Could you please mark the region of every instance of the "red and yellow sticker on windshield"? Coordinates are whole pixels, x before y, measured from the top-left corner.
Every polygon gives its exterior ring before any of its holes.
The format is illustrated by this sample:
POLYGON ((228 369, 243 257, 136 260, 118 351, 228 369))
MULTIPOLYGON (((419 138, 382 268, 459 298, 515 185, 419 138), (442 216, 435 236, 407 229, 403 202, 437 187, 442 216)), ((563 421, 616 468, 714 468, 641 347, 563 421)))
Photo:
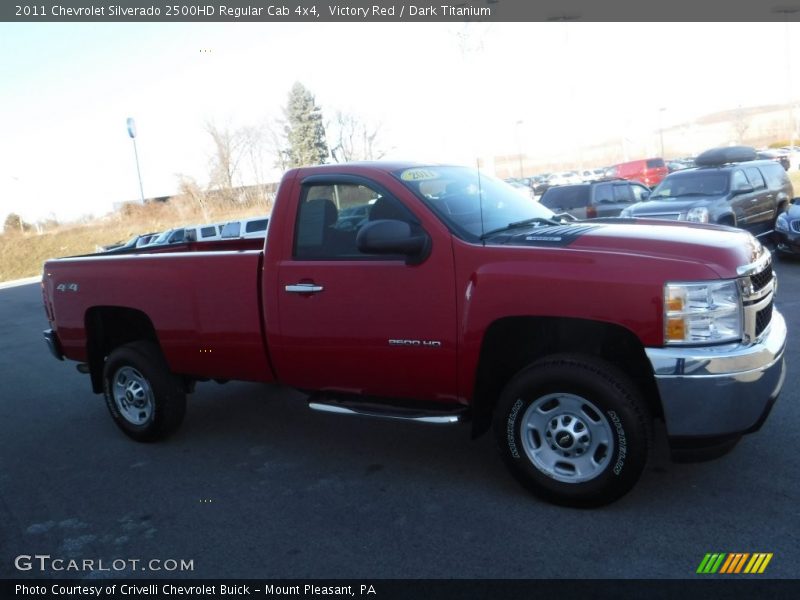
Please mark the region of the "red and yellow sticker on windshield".
POLYGON ((400 178, 405 181, 416 181, 431 180, 439 178, 439 174, 432 170, 421 168, 414 168, 412 169, 407 169, 401 173, 400 178))

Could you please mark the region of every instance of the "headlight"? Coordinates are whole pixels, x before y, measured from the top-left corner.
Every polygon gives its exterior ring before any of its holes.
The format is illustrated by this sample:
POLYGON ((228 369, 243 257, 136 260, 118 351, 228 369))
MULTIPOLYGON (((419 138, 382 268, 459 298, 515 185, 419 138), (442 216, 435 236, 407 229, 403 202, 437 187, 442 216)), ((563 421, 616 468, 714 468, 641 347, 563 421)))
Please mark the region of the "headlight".
POLYGON ((689 210, 686 216, 686 221, 692 222, 705 223, 709 223, 709 216, 708 209, 704 207, 697 207, 689 210))
POLYGON ((693 283, 669 283, 665 285, 664 296, 664 338, 666 344, 710 344, 741 340, 743 333, 743 309, 738 283, 734 280, 693 283))
POLYGON ((786 213, 781 213, 778 217, 775 224, 775 228, 777 231, 788 232, 789 230, 789 224, 788 219, 786 213))

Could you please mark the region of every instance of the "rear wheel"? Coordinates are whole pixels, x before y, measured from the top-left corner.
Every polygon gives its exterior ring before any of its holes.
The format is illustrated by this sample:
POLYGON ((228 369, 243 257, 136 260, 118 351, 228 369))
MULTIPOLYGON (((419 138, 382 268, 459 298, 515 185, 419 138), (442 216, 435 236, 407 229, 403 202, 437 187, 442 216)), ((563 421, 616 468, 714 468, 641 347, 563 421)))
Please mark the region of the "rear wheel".
POLYGON ((119 347, 110 354, 104 366, 103 376, 105 400, 114 421, 126 435, 138 441, 148 442, 163 439, 179 427, 185 415, 186 395, 179 378, 172 374, 158 346, 150 342, 134 342, 119 347))
POLYGON ((645 465, 650 442, 650 422, 645 405, 633 383, 614 366, 598 359, 576 355, 558 355, 535 362, 512 379, 501 394, 494 416, 495 435, 506 464, 521 483, 541 497, 557 504, 585 507, 598 506, 612 502, 628 492, 637 481, 645 465))

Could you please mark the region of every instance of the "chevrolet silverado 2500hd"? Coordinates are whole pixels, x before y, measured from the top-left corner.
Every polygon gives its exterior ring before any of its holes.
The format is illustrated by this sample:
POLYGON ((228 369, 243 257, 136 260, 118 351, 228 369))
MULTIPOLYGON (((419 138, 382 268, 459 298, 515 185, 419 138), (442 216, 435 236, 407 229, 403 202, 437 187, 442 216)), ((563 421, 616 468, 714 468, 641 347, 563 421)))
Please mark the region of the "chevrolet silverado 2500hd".
POLYGON ((294 169, 282 177, 266 239, 187 243, 165 248, 50 260, 44 265, 43 298, 50 327, 44 335, 54 356, 79 361, 119 427, 134 440, 152 441, 172 433, 183 420, 187 396, 196 381, 232 379, 280 383, 307 391, 311 409, 445 423, 470 420, 474 436, 493 428, 505 462, 522 483, 550 502, 591 507, 615 500, 632 488, 646 464, 653 420, 663 420, 670 442, 677 447, 729 443, 761 427, 784 382, 785 322, 773 305, 776 286, 770 255, 751 234, 731 228, 677 222, 620 220, 562 223, 552 213, 499 181, 467 168, 393 163, 367 163, 294 169))

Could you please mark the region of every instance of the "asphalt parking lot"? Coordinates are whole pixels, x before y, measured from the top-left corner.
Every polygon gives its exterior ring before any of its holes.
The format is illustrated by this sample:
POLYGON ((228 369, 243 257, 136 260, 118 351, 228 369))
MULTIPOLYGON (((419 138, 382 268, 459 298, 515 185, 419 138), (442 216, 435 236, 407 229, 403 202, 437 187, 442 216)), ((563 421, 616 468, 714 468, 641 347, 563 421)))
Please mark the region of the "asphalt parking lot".
POLYGON ((744 439, 730 455, 702 464, 672 464, 660 445, 635 491, 610 507, 586 511, 549 506, 524 492, 505 470, 489 436, 471 442, 467 426, 446 428, 312 413, 300 393, 272 386, 245 383, 199 384, 181 431, 164 443, 148 445, 131 442, 113 424, 100 397, 91 394, 87 378, 76 371, 74 363, 53 361, 40 337, 45 325, 38 284, 0 290, 0 375, 0 577, 106 576, 272 578, 690 578, 707 552, 774 552, 766 577, 795 578, 800 560, 800 490, 795 453, 800 447, 800 383, 797 366, 800 320, 800 262, 776 262, 780 284, 777 305, 787 319, 790 335, 787 357, 789 371, 783 394, 761 431, 744 439), (192 561, 193 570, 184 572, 144 571, 128 566, 114 573, 66 573, 16 570, 15 557, 34 553, 67 559, 166 561, 192 561))

